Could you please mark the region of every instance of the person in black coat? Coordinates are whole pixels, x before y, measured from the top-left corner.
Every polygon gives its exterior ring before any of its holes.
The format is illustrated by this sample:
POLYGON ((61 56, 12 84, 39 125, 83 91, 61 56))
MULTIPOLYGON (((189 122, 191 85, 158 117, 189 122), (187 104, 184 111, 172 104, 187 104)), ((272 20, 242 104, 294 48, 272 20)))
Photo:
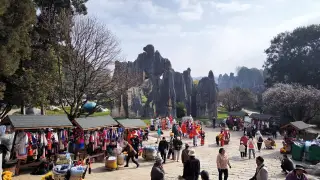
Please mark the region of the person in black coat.
POLYGON ((131 145, 127 142, 123 143, 125 144, 125 146, 122 151, 123 152, 125 152, 126 150, 127 154, 126 161, 126 165, 123 167, 128 167, 129 165, 129 160, 131 159, 133 163, 135 163, 138 169, 139 165, 139 163, 135 160, 135 156, 137 153, 131 145))
POLYGON ((286 173, 286 174, 291 171, 294 170, 294 166, 295 168, 293 161, 289 158, 288 158, 286 154, 284 156, 283 154, 283 159, 281 161, 281 167, 284 173, 286 173))
POLYGON ((139 147, 141 143, 140 144, 140 139, 139 139, 137 134, 134 134, 134 138, 131 139, 132 145, 132 146, 137 153, 135 154, 135 158, 138 159, 138 157, 139 147))
POLYGON ((163 163, 164 163, 166 162, 167 154, 169 147, 169 145, 164 136, 160 142, 159 141, 158 149, 161 155, 162 160, 163 158, 163 163))
POLYGON ((200 161, 196 158, 195 157, 195 150, 190 150, 189 153, 189 157, 191 157, 187 161, 185 165, 183 170, 185 175, 185 180, 197 180, 199 179, 200 171, 200 161))

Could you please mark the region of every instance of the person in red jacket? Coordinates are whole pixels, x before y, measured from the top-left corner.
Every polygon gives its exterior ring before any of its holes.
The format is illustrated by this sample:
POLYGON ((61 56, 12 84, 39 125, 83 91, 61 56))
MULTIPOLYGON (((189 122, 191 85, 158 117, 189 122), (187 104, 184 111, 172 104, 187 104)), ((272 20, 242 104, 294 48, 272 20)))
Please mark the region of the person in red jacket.
POLYGON ((200 133, 201 139, 201 146, 203 146, 205 142, 205 133, 202 129, 200 133))
POLYGON ((240 139, 240 142, 243 142, 243 144, 245 147, 245 157, 247 157, 247 149, 248 137, 244 135, 244 137, 243 135, 240 139))
POLYGON ((225 142, 225 137, 223 131, 221 131, 220 138, 220 146, 223 147, 225 142))

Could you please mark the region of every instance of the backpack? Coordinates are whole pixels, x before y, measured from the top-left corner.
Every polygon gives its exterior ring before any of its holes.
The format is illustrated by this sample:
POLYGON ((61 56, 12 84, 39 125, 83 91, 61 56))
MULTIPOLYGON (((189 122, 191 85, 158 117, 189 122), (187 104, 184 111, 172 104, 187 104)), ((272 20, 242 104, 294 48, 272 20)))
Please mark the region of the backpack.
POLYGON ((249 149, 254 149, 254 145, 252 141, 249 141, 249 149))
POLYGON ((259 143, 262 143, 263 142, 263 138, 260 136, 258 140, 259 143))

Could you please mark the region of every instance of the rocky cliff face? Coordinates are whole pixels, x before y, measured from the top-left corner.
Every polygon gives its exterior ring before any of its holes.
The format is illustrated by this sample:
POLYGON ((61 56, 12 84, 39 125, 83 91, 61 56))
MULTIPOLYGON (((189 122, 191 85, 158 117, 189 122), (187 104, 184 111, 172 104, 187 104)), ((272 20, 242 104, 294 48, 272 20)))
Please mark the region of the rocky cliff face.
POLYGON ((143 48, 144 52, 139 54, 137 58, 134 62, 116 62, 114 77, 119 77, 123 74, 128 74, 133 82, 123 86, 121 83, 120 87, 126 87, 126 98, 122 98, 126 103, 115 103, 115 110, 122 108, 117 107, 121 104, 127 104, 128 107, 123 108, 128 110, 126 116, 131 117, 140 117, 138 116, 150 117, 158 115, 163 116, 176 115, 176 104, 177 100, 182 102, 186 99, 185 86, 182 74, 174 71, 169 60, 165 58, 163 58, 159 52, 155 50, 153 45, 148 45, 143 48), (177 98, 176 91, 178 91, 178 96, 177 98), (134 86, 134 90, 130 89, 134 86))
MULTIPOLYGON (((182 73, 174 71, 169 60, 165 58, 163 58, 159 52, 155 50, 153 45, 148 45, 143 48, 144 52, 138 55, 137 59, 133 62, 116 62, 115 69, 114 78, 121 77, 126 74, 128 81, 121 81, 119 90, 124 90, 121 97, 114 103, 114 107, 112 111, 116 111, 118 113, 111 113, 115 115, 123 116, 123 112, 125 112, 125 116, 133 118, 136 117, 142 117, 167 116, 171 115, 176 117, 176 106, 177 102, 184 103, 187 111, 187 115, 192 114, 192 106, 195 99, 191 95, 195 93, 194 89, 193 80, 191 76, 191 69, 189 68, 182 73)), ((212 76, 203 78, 199 84, 196 96, 197 101, 196 106, 200 116, 204 116, 209 115, 214 116, 217 112, 212 109, 217 107, 212 104, 216 103, 216 87, 212 71, 212 76)))
POLYGON ((215 82, 214 76, 212 71, 210 71, 207 77, 202 78, 199 82, 197 86, 196 93, 196 107, 197 117, 209 117, 210 119, 214 117, 217 117, 217 90, 217 85, 215 82))
POLYGON ((187 70, 183 71, 183 77, 185 84, 186 97, 185 101, 185 105, 187 113, 187 115, 191 115, 192 113, 191 114, 192 102, 192 93, 194 86, 193 82, 193 78, 191 76, 191 70, 189 67, 187 70))
POLYGON ((223 74, 225 75, 220 74, 218 80, 218 84, 219 90, 223 91, 224 90, 236 87, 239 87, 249 89, 254 92, 257 93, 261 93, 265 90, 264 83, 265 76, 266 74, 261 70, 254 68, 241 67, 238 71, 236 76, 235 77, 234 73, 227 74, 223 74))

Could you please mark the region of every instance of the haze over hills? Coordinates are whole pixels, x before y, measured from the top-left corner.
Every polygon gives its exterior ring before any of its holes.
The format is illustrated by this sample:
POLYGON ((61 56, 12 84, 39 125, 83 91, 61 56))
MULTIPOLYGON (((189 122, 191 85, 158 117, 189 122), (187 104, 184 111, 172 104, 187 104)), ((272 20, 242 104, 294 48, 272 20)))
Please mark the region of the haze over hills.
MULTIPOLYGON (((197 77, 192 77, 194 81, 195 80, 202 80, 200 79, 204 77, 205 76, 201 76, 197 77)), ((215 81, 217 84, 218 79, 219 78, 215 76, 215 81)))

